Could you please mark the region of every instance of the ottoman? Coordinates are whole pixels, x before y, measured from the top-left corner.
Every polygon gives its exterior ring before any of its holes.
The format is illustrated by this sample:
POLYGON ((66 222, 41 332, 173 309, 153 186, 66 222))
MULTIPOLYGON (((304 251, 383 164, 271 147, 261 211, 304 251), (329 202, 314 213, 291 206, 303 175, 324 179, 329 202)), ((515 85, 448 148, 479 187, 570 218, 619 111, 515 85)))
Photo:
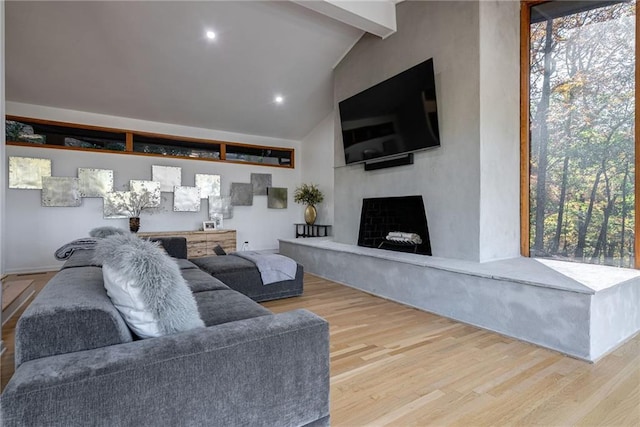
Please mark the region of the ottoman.
POLYGON ((266 285, 263 285, 260 273, 257 267, 250 261, 240 257, 232 255, 223 255, 189 259, 190 261, 201 269, 222 282, 231 288, 245 295, 258 302, 290 297, 302 295, 303 289, 303 267, 298 263, 295 279, 278 282, 266 285))

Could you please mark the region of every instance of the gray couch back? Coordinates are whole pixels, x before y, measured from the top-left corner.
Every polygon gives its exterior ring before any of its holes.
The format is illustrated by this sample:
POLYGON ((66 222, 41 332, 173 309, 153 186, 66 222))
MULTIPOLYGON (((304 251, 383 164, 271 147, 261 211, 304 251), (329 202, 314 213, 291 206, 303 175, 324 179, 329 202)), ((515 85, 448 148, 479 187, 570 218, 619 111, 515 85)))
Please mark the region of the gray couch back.
POLYGON ((26 310, 18 321, 16 329, 16 337, 15 362, 16 368, 26 361, 54 355, 93 349, 133 341, 132 333, 109 298, 103 285, 102 269, 94 266, 66 267, 54 276, 26 310))

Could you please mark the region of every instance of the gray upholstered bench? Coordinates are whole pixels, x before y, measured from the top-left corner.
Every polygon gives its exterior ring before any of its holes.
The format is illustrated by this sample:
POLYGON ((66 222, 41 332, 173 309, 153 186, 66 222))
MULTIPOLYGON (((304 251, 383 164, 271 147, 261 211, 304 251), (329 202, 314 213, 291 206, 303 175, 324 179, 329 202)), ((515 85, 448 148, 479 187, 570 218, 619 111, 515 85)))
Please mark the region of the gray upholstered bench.
POLYGON ((189 259, 202 270, 221 281, 231 288, 249 297, 255 301, 265 301, 302 295, 303 290, 303 267, 298 264, 295 279, 278 282, 266 285, 263 285, 260 273, 255 265, 250 261, 240 257, 232 255, 224 255, 189 259))

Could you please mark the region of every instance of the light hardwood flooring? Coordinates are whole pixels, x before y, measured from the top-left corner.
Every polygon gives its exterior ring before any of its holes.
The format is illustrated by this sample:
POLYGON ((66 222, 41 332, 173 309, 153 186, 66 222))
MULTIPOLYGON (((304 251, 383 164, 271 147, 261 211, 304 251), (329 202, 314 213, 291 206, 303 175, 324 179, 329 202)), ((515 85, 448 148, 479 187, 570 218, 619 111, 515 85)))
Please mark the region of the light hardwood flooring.
MULTIPOLYGON (((304 296, 263 303, 272 311, 281 312, 299 308, 306 308, 325 318, 330 323, 331 345, 331 417, 333 426, 446 426, 536 425, 553 426, 640 426, 640 334, 594 365, 535 346, 386 300, 307 274, 304 296)), ((2 330, 8 349, 2 360, 3 387, 13 368, 13 321, 2 330)), ((38 276, 29 276, 39 285, 38 276)))
POLYGON ((14 351, 15 347, 14 334, 16 323, 20 316, 33 299, 53 276, 57 272, 47 272, 43 273, 14 275, 8 275, 3 282, 9 282, 17 280, 33 280, 35 289, 34 295, 29 298, 2 327, 2 339, 6 350, 0 359, 0 387, 3 391, 14 371, 14 351))

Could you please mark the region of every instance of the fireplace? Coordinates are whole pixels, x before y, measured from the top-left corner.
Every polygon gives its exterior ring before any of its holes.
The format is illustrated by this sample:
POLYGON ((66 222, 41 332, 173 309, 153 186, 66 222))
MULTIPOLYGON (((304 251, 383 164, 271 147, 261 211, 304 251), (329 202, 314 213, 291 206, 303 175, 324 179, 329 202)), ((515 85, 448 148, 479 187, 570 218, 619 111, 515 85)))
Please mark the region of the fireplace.
POLYGON ((430 243, 426 216, 422 196, 405 196, 403 197, 369 198, 363 200, 358 241, 358 246, 377 248, 428 255, 432 255, 430 243), (405 242, 387 239, 388 234, 397 232, 416 234, 420 236, 421 243, 405 242))

